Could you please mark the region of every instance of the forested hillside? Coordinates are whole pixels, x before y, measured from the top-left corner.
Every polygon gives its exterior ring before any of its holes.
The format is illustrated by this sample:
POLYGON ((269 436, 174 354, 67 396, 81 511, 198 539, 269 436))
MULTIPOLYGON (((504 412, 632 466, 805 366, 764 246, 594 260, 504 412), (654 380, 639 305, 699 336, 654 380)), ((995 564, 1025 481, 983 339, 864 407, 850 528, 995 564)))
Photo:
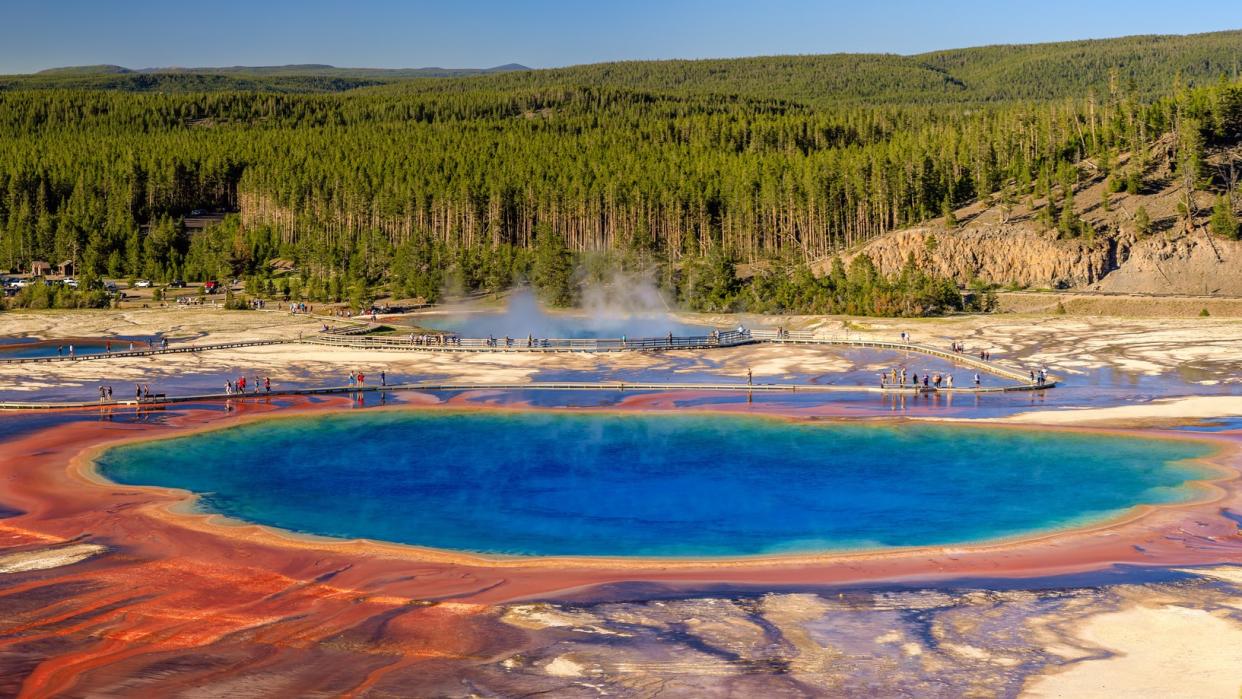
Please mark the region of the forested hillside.
POLYGON ((1167 94, 1176 85, 1186 87, 1211 83, 1223 76, 1236 78, 1242 65, 1242 30, 1187 36, 1141 36, 1112 39, 1026 45, 1008 45, 951 50, 918 55, 842 54, 707 60, 617 62, 501 75, 487 78, 488 85, 507 88, 558 85, 591 85, 689 95, 731 95, 754 98, 790 100, 817 106, 849 102, 898 104, 1063 99, 1122 93, 1141 100, 1167 94))
MULTIPOLYGON (((558 262, 580 256, 579 274, 596 274, 611 264, 650 269, 667 289, 695 307, 929 313, 950 303, 942 280, 920 278, 910 269, 901 279, 879 280, 868 269, 846 270, 817 281, 805 264, 891 230, 941 215, 977 198, 1043 200, 1049 226, 1071 236, 1093 233, 1062 215, 1085 168, 1141 190, 1156 140, 1172 133, 1176 161, 1193 186, 1225 192, 1227 184, 1202 167, 1205 151, 1242 133, 1242 90, 1226 67, 1242 40, 1238 33, 978 49, 916 57, 840 56, 617 64, 450 79, 415 79, 325 95, 212 89, 153 93, 67 89, 0 90, 0 266, 19 271, 32 260, 73 260, 90 275, 204 278, 247 274, 262 288, 285 293, 291 281, 271 282, 273 258, 290 261, 296 267, 296 292, 320 298, 366 297, 387 284, 394 293, 434 298, 444 290, 501 289, 521 278, 572 287, 558 262), (238 217, 202 234, 187 236, 178 219, 195 208, 238 212, 238 217), (759 262, 769 276, 744 287, 733 275, 734 262, 759 262)), ((264 81, 347 79, 317 76, 243 75, 220 78, 264 81)), ((571 301, 572 288, 558 288, 555 300, 571 301)), ((134 77, 108 72, 88 80, 134 77)), ((168 74, 187 81, 212 76, 168 74)))

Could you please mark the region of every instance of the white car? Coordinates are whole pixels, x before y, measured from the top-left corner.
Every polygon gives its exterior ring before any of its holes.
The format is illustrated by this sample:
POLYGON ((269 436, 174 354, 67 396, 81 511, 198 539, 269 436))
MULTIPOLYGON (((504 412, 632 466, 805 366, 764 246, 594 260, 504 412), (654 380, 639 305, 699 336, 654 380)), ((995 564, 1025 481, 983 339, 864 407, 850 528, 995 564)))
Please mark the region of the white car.
POLYGON ((68 287, 73 289, 77 289, 79 285, 78 281, 74 278, 66 278, 62 280, 62 284, 68 287))
POLYGON ((134 285, 137 288, 149 288, 152 286, 152 282, 146 279, 142 279, 136 281, 134 285))

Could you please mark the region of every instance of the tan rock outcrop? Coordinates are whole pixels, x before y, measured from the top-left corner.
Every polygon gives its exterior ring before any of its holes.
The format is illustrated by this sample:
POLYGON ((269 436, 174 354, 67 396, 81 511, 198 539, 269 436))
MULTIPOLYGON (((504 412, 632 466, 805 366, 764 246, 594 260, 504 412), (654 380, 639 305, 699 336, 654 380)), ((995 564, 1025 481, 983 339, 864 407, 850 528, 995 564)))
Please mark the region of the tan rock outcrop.
MULTIPOLYGON (((1242 242, 1223 239, 1199 229, 1189 234, 1176 230, 1140 238, 1126 232, 1098 236, 1093 240, 1057 239, 1054 231, 1037 232, 1028 225, 989 225, 951 231, 936 226, 907 229, 884 235, 842 256, 846 266, 858 254, 867 254, 882 272, 889 275, 898 273, 911 255, 924 271, 951 278, 963 285, 976 278, 990 283, 1035 288, 1082 289, 1126 293, 1242 296, 1242 242)), ((816 265, 819 272, 828 270, 829 260, 816 265)))
POLYGON ((1117 266, 1119 258, 1127 254, 1132 239, 1127 236, 1099 237, 1090 242, 1080 239, 1058 240, 1053 232, 1035 232, 1027 225, 997 225, 953 231, 934 227, 917 228, 894 232, 871 241, 843 258, 846 265, 858 254, 867 254, 884 274, 897 273, 911 256, 927 272, 950 277, 964 284, 975 278, 998 284, 1016 284, 1020 286, 1067 288, 1088 286, 1099 281, 1117 266))

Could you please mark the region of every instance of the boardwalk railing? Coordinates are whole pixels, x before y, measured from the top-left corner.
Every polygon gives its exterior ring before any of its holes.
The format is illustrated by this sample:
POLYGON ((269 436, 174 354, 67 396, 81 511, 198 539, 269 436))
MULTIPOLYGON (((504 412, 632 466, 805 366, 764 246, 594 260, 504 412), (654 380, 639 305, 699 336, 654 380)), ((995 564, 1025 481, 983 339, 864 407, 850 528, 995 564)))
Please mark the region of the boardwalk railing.
POLYGON ((131 357, 139 357, 166 354, 193 353, 206 350, 228 349, 294 343, 298 340, 275 339, 271 340, 250 340, 230 342, 195 344, 178 344, 164 349, 156 347, 142 349, 85 354, 63 355, 6 359, 0 359, 0 365, 34 363, 65 362, 76 362, 131 357))
POLYGON ((226 400, 260 400, 281 396, 380 393, 399 391, 417 391, 442 392, 492 390, 587 391, 687 391, 761 393, 869 393, 911 395, 968 394, 1039 390, 1046 387, 1026 384, 980 388, 923 388, 915 386, 888 387, 815 384, 773 384, 665 382, 644 381, 629 383, 611 381, 603 382, 425 382, 393 385, 341 386, 281 389, 270 391, 235 394, 221 393, 155 396, 142 399, 123 398, 119 399, 70 401, 0 401, 0 409, 8 411, 127 407, 145 408, 171 404, 226 400))
POLYGON ((304 337, 302 341, 306 343, 366 349, 392 349, 432 351, 545 352, 567 351, 590 352, 651 351, 677 349, 704 349, 742 345, 754 342, 749 332, 727 331, 711 335, 632 338, 462 338, 454 336, 346 336, 322 333, 304 337))

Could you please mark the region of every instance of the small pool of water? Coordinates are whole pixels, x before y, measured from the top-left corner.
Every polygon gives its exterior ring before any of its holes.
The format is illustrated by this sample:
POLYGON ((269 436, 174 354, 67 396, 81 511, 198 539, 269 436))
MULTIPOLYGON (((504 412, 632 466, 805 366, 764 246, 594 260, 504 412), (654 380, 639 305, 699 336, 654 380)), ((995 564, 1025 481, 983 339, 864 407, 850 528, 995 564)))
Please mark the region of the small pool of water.
MULTIPOLYGON (((109 347, 109 340, 103 339, 44 340, 36 338, 18 337, 0 339, 0 359, 26 359, 62 356, 67 357, 71 354, 70 347, 74 356, 81 356, 106 353, 109 347)), ((130 349, 147 349, 147 342, 125 339, 112 339, 111 344, 111 351, 116 352, 126 351, 130 349)))
POLYGON ((1136 504, 1180 501, 1192 495, 1185 483, 1206 473, 1188 460, 1208 453, 1208 446, 1187 442, 1009 429, 911 424, 801 423, 762 418, 650 414, 389 411, 269 420, 181 438, 116 447, 99 458, 100 473, 117 482, 182 488, 201 494, 198 508, 245 520, 312 534, 376 539, 441 548, 505 554, 645 556, 728 556, 972 542, 1084 524, 1119 514, 1136 504))

